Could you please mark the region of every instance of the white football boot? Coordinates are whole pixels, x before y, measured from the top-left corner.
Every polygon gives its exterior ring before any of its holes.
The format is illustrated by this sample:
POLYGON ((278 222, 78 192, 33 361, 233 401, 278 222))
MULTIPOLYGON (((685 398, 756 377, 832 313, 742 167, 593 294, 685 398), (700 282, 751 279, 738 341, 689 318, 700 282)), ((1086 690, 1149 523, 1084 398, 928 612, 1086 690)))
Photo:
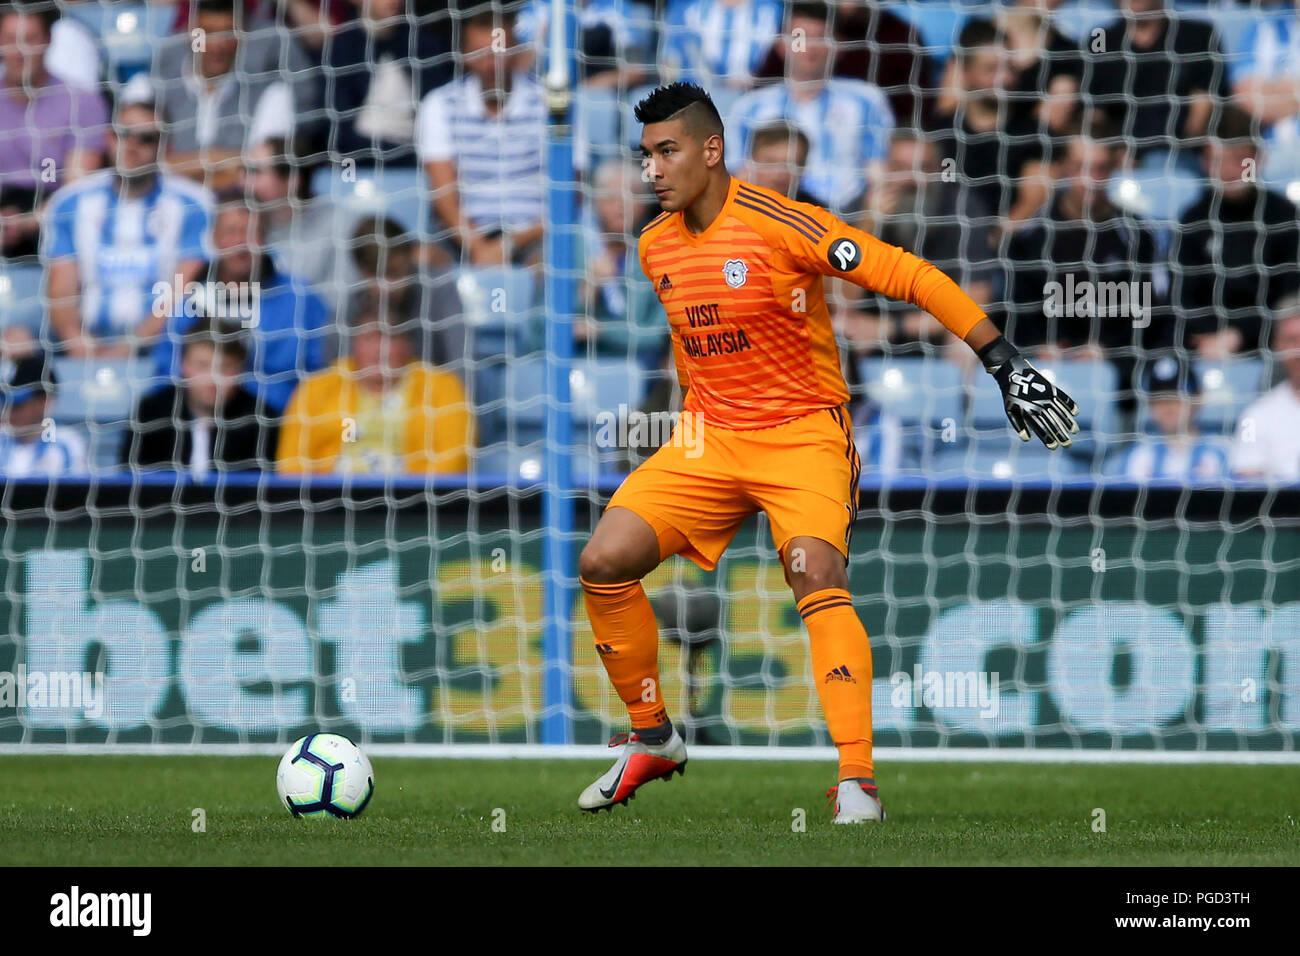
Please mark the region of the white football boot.
POLYGON ((671 737, 663 745, 655 746, 644 743, 637 734, 619 734, 610 740, 609 747, 623 746, 622 752, 612 768, 586 788, 577 801, 581 810, 595 813, 601 810, 611 810, 616 805, 626 805, 641 785, 657 779, 669 780, 676 772, 684 775, 687 758, 685 742, 674 726, 671 737))
POLYGON ((844 780, 836 787, 830 789, 826 795, 835 797, 835 813, 832 823, 837 824, 853 824, 885 821, 885 813, 875 788, 866 789, 855 780, 844 780))

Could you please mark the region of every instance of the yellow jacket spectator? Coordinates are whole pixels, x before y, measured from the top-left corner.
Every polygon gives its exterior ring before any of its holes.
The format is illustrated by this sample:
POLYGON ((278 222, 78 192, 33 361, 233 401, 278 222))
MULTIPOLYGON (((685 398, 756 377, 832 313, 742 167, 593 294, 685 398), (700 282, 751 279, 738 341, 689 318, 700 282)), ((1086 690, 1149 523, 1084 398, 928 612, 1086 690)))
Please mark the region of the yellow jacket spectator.
POLYGON ((410 473, 456 473, 468 471, 469 453, 475 442, 475 425, 460 378, 416 359, 407 335, 378 318, 374 309, 360 311, 348 332, 349 353, 328 369, 304 379, 294 393, 284 414, 277 454, 277 471, 284 473, 316 472, 387 474, 410 473))

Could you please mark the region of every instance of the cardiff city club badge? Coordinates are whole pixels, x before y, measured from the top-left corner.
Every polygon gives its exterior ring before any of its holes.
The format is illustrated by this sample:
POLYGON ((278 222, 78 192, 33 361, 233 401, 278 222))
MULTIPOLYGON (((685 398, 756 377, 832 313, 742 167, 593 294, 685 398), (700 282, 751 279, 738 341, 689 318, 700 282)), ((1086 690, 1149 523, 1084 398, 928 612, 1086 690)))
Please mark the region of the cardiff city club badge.
POLYGON ((747 277, 747 266, 743 260, 737 259, 725 261, 723 269, 724 274, 727 284, 733 288, 739 288, 745 284, 747 277))

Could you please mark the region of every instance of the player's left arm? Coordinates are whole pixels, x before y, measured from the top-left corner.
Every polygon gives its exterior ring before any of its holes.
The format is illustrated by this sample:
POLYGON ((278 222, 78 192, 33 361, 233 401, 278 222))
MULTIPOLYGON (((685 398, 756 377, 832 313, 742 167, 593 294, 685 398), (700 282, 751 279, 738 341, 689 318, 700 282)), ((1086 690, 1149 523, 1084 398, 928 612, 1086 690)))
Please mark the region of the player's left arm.
POLYGON ((1079 429, 1076 419, 1080 411, 1076 403, 1029 363, 988 318, 985 312, 953 279, 927 261, 853 227, 820 208, 800 203, 798 209, 816 221, 817 226, 785 230, 787 251, 800 265, 826 275, 842 277, 868 290, 908 302, 929 313, 972 348, 1002 390, 1007 417, 1022 441, 1030 441, 1032 430, 1049 449, 1068 446, 1079 429))

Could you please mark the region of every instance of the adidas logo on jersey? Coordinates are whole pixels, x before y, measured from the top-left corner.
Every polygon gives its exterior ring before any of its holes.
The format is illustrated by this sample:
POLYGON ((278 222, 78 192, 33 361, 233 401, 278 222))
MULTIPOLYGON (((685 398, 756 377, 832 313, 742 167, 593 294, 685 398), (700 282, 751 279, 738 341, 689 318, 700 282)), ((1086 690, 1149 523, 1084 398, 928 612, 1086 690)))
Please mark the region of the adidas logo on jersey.
POLYGON ((842 681, 856 684, 857 680, 851 674, 847 666, 840 665, 827 674, 823 683, 829 683, 833 681, 842 681))
POLYGON ((666 273, 661 279, 658 288, 661 292, 674 288, 668 275, 666 273))
POLYGON ((599 655, 612 655, 616 653, 610 644, 603 644, 597 643, 596 648, 599 655))

